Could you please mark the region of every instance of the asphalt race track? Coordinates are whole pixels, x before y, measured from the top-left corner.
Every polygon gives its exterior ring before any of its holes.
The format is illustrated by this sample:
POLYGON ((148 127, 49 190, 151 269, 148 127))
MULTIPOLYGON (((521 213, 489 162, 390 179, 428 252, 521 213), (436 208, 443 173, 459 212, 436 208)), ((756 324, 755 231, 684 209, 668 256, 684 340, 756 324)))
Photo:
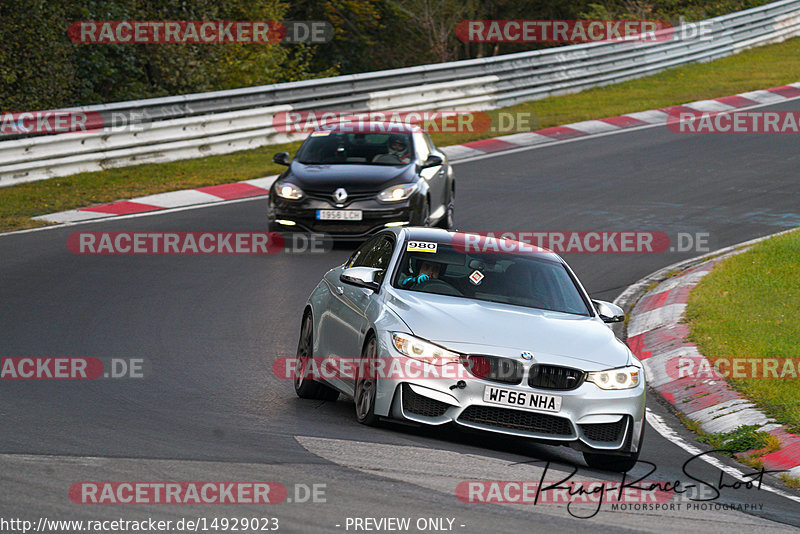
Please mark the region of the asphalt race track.
MULTIPOLYGON (((243 202, 0 237, 0 356, 84 356, 145 359, 143 379, 75 381, 1 381, 0 386, 0 517, 65 519, 220 517, 278 517, 281 532, 346 532, 347 517, 397 517, 453 519, 452 531, 465 533, 554 531, 669 532, 785 531, 800 526, 800 502, 761 489, 725 489, 715 502, 749 505, 751 514, 722 509, 612 511, 608 504, 592 519, 577 519, 563 504, 511 505, 461 503, 453 491, 459 481, 476 479, 539 480, 545 461, 551 461, 549 481, 584 463, 575 451, 467 433, 450 428, 431 430, 395 425, 369 429, 356 423, 351 400, 328 403, 297 399, 290 382, 272 375, 271 361, 295 354, 303 302, 326 270, 342 262, 351 252, 344 246, 323 254, 252 256, 80 256, 66 250, 67 235, 77 231, 266 231, 265 197, 243 202), (97 506, 72 504, 67 491, 75 481, 279 481, 293 492, 294 484, 326 484, 324 502, 286 502, 272 506, 97 506)), ((457 163, 457 223, 462 230, 652 230, 675 234, 707 232, 712 250, 800 225, 800 153, 795 135, 681 135, 660 127, 580 140, 457 163)), ((650 254, 568 254, 564 256, 593 295, 610 301, 642 276, 699 252, 650 254)), ((682 468, 692 456, 648 427, 642 459, 657 466, 647 480, 690 481, 682 468)), ((707 463, 694 461, 689 470, 698 479, 716 484, 721 472, 707 463)), ((579 474, 586 479, 619 480, 619 476, 582 467, 579 474)), ((680 424, 651 396, 647 406, 673 426, 680 424)), ((795 109, 794 101, 764 109, 795 109)), ((641 477, 649 470, 643 464, 630 473, 641 477)))

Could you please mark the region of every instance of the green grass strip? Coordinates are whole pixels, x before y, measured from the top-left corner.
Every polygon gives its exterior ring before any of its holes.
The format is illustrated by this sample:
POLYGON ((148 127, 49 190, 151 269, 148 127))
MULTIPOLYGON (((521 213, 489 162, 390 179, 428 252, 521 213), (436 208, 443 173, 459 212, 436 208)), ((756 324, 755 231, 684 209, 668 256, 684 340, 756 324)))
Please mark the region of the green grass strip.
POLYGON ((800 229, 795 231, 760 242, 746 252, 724 260, 713 269, 690 294, 686 314, 691 331, 691 339, 711 362, 725 357, 727 363, 719 368, 734 375, 736 371, 728 365, 736 359, 780 359, 774 375, 783 378, 775 379, 771 372, 762 373, 760 362, 756 373, 767 378, 750 378, 752 365, 746 361, 739 374, 749 377, 729 380, 730 385, 756 404, 760 409, 795 432, 800 432, 800 370, 797 365, 800 360, 800 229), (790 368, 784 367, 786 357, 794 360, 790 368))

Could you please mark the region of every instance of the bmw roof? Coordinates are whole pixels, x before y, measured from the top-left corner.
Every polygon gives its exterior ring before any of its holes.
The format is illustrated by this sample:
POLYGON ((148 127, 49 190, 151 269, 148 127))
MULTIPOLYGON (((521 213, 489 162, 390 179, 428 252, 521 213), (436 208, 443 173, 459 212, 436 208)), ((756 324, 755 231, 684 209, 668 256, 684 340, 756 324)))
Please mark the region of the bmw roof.
POLYGON ((547 249, 538 247, 534 243, 522 242, 503 237, 504 232, 474 232, 450 231, 438 228, 420 227, 405 227, 399 230, 405 234, 406 240, 427 241, 445 244, 459 243, 463 245, 467 239, 472 239, 477 252, 481 251, 500 252, 515 254, 533 255, 561 263, 565 262, 559 255, 547 249))

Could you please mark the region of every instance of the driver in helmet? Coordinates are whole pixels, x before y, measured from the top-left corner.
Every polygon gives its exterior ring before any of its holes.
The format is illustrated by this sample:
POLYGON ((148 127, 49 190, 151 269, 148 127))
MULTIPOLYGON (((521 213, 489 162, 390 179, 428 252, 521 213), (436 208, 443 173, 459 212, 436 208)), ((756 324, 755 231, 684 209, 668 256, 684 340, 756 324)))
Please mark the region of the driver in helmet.
POLYGON ((419 286, 431 279, 438 279, 439 276, 442 270, 442 266, 440 263, 424 260, 419 267, 419 274, 408 277, 401 281, 401 287, 408 289, 419 286))
POLYGON ((411 159, 408 150, 407 142, 403 135, 394 134, 391 135, 387 146, 388 150, 388 155, 395 156, 402 164, 410 163, 411 159))

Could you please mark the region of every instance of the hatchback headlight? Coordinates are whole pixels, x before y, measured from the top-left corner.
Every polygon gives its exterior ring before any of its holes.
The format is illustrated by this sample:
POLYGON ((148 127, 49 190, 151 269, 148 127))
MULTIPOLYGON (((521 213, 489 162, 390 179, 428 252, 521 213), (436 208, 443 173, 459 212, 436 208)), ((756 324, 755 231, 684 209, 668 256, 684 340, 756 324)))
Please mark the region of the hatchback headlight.
POLYGON ((439 366, 460 361, 460 355, 456 353, 410 335, 399 333, 393 333, 392 338, 393 344, 396 350, 409 358, 439 366))
POLYGON ((276 194, 280 197, 286 199, 297 200, 303 197, 304 193, 300 188, 293 184, 287 182, 283 182, 276 185, 276 194))
POLYGON ((587 373, 586 382, 592 382, 602 389, 609 390, 619 390, 635 388, 639 385, 642 375, 642 369, 635 366, 629 366, 602 371, 591 372, 587 373))
POLYGON ((408 199, 418 189, 418 185, 415 183, 413 184, 403 184, 390 187, 382 191, 378 195, 378 200, 385 202, 394 202, 408 199))

